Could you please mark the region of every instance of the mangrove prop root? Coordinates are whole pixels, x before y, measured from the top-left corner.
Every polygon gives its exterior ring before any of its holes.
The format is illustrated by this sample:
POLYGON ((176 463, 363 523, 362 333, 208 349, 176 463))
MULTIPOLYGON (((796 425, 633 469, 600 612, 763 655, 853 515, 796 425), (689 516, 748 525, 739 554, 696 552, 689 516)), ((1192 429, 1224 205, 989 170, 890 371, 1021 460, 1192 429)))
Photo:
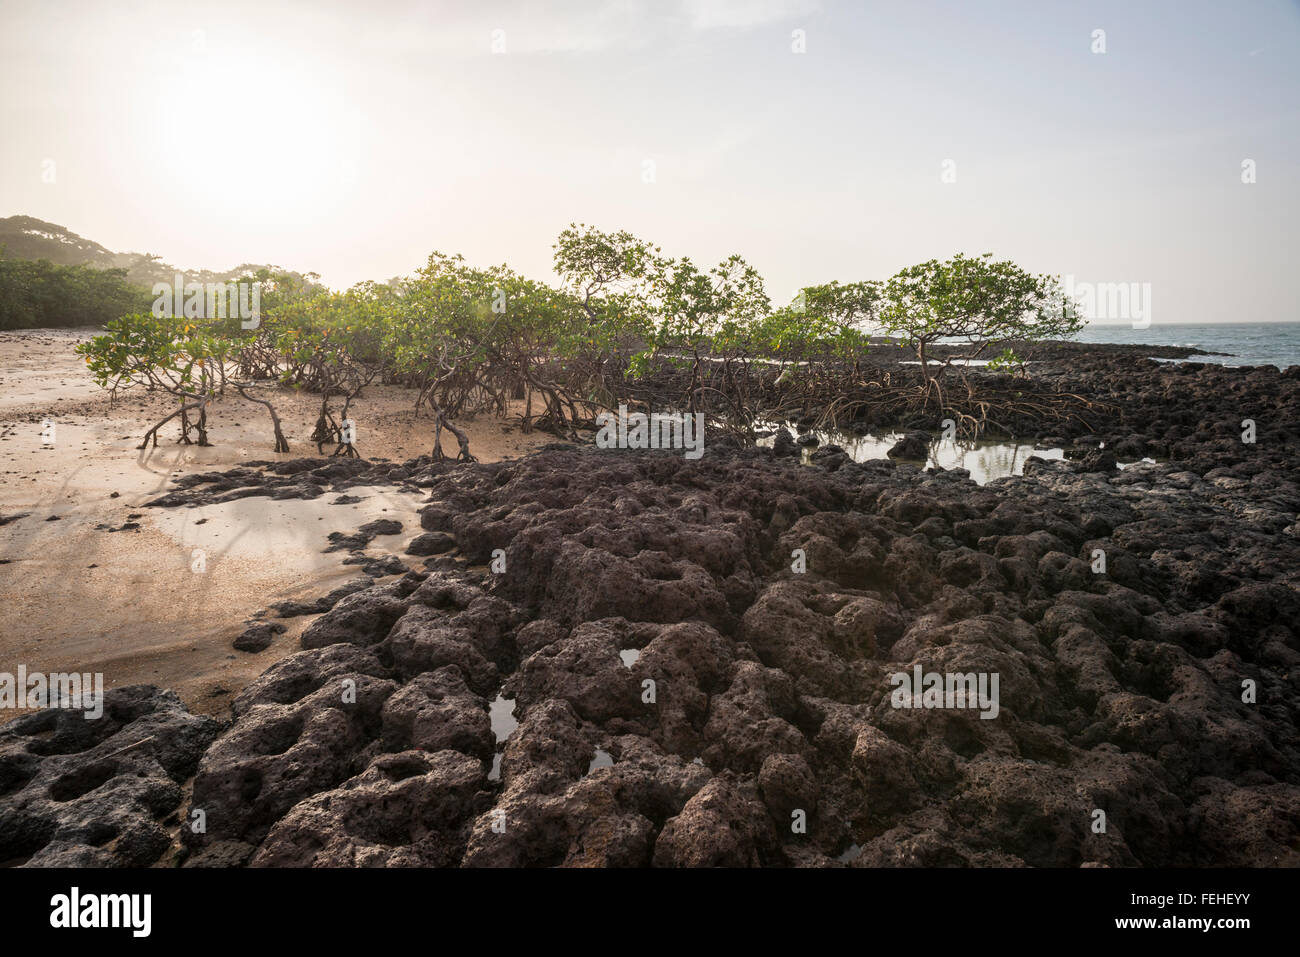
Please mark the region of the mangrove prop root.
POLYGON ((270 401, 249 394, 244 384, 236 382, 235 387, 246 400, 265 406, 272 421, 275 439, 275 453, 290 453, 290 447, 283 433, 280 419, 274 407, 270 401))

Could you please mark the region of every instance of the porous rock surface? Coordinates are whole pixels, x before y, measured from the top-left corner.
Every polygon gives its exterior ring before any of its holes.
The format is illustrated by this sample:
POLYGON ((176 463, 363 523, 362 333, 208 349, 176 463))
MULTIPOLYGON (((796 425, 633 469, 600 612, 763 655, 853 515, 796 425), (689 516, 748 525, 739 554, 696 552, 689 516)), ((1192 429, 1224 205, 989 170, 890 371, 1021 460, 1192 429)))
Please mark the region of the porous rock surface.
POLYGON ((204 754, 194 780, 192 806, 206 812, 206 833, 182 832, 192 864, 554 866, 1296 865, 1300 863, 1299 598, 1295 527, 1300 495, 1293 477, 1240 456, 1236 465, 1142 465, 1119 471, 1034 461, 1027 475, 976 487, 961 470, 927 472, 885 461, 811 469, 761 453, 717 452, 695 463, 669 454, 550 450, 516 462, 428 470, 422 528, 454 538, 456 559, 348 594, 304 632, 303 650, 279 662, 237 698, 234 724, 204 754), (988 720, 975 709, 894 707, 891 673, 998 673, 999 712, 988 720), (491 701, 512 701, 518 724, 499 747, 489 719, 491 701))
MULTIPOLYGON (((186 714, 172 695, 146 688, 110 692, 106 722, 51 711, 0 728, 0 859, 31 864, 150 864, 178 829, 188 866, 1295 866, 1300 864, 1300 418, 1300 371, 1158 364, 1129 349, 1053 349, 1043 353, 1034 388, 1085 392, 1101 411, 1089 421, 1009 422, 1018 432, 1067 448, 1067 461, 1030 460, 1024 475, 976 486, 963 470, 926 470, 885 460, 856 465, 838 445, 822 444, 801 467, 796 441, 781 429, 773 452, 726 451, 718 441, 696 462, 671 453, 549 447, 518 462, 461 465, 296 459, 186 477, 152 505, 169 508, 259 495, 290 499, 385 483, 428 495, 416 537, 393 540, 425 568, 367 558, 363 576, 316 601, 276 605, 277 615, 320 615, 302 633, 301 646, 237 695, 229 727, 186 714), (895 707, 893 674, 997 673, 999 710, 895 707), (1167 461, 1117 468, 1146 456, 1167 461)), ((385 525, 331 543, 361 556, 385 525)))
POLYGON ((31 712, 0 728, 0 861, 37 867, 147 866, 159 858, 172 842, 171 832, 184 808, 183 784, 194 774, 201 755, 222 729, 218 721, 188 713, 176 695, 150 686, 130 686, 105 692, 102 717, 87 719, 81 710, 54 708, 31 712))

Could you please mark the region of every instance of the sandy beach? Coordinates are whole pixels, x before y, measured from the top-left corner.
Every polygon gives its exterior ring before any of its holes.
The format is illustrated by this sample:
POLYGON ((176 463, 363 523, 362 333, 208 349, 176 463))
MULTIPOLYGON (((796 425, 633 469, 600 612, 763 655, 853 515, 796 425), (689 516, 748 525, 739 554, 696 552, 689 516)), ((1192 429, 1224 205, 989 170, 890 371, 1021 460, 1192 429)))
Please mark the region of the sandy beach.
MULTIPOLYGON (((147 682, 175 690, 193 712, 223 714, 234 694, 273 662, 297 648, 297 638, 312 616, 286 619, 287 630, 260 653, 237 652, 230 646, 245 620, 270 602, 316 595, 359 575, 356 568, 341 564, 347 553, 322 553, 326 536, 381 517, 403 522, 403 533, 375 539, 372 554, 399 554, 418 530, 418 496, 389 489, 354 489, 359 503, 332 506, 333 494, 311 501, 253 498, 193 509, 146 509, 143 503, 163 493, 173 477, 260 461, 315 455, 309 441, 320 397, 278 389, 274 399, 293 452, 275 456, 268 421, 262 408, 234 399, 216 405, 209 416, 211 448, 175 444, 179 428, 166 426, 157 449, 136 450, 144 431, 168 411, 167 399, 135 390, 113 400, 92 381, 74 347, 96 330, 22 330, 0 334, 0 541, 0 671, 13 672, 20 662, 33 670, 103 672, 106 689, 147 682), (42 421, 54 421, 54 443, 44 443, 42 421), (196 571, 196 548, 203 553, 203 571, 196 571)), ((402 461, 429 452, 432 440, 429 419, 413 415, 414 392, 376 384, 353 404, 359 447, 369 459, 402 461)), ((554 438, 540 433, 525 435, 508 422, 486 416, 465 422, 475 456, 486 463, 516 457, 554 438)))

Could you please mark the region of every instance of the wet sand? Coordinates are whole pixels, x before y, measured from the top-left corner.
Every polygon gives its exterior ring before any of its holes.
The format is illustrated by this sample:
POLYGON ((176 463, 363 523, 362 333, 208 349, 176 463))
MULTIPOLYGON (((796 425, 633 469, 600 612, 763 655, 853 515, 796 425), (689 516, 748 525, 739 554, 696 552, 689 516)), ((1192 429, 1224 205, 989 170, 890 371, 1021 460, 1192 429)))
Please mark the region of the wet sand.
MULTIPOLYGON (((106 688, 149 682, 173 690, 196 712, 222 714, 235 693, 277 659, 297 650, 297 638, 312 616, 282 620, 289 629, 258 654, 233 651, 231 643, 254 613, 277 600, 311 598, 361 573, 341 563, 347 552, 322 553, 328 535, 380 517, 402 521, 403 533, 374 539, 368 555, 399 554, 420 530, 416 511, 424 496, 384 489, 352 489, 358 504, 332 505, 333 493, 311 501, 252 498, 196 509, 146 509, 142 504, 165 491, 172 477, 255 461, 316 455, 309 441, 320 397, 281 390, 271 394, 293 452, 276 457, 265 410, 234 398, 216 404, 209 415, 209 448, 177 445, 178 426, 163 427, 158 449, 136 450, 143 433, 172 407, 168 398, 133 390, 113 401, 93 383, 73 348, 95 330, 38 330, 0 333, 0 650, 0 670, 103 672, 106 688), (42 441, 42 420, 54 421, 54 442, 42 441)), ((401 461, 429 452, 432 440, 430 420, 413 414, 414 391, 391 386, 372 386, 352 406, 362 455, 401 461)), ((544 433, 522 434, 511 421, 482 416, 464 421, 474 455, 484 462, 517 457, 553 439, 544 433)))

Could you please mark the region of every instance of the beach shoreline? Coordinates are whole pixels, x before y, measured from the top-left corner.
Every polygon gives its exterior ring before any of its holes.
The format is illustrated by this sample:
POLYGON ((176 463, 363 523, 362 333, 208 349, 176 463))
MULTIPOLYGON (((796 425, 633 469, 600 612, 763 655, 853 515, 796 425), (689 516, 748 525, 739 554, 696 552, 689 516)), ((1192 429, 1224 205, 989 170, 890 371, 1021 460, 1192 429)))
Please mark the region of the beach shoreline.
MULTIPOLYGON (((129 391, 115 402, 91 380, 73 347, 100 330, 39 330, 0 332, 0 518, 11 519, 0 527, 0 669, 11 673, 20 662, 49 671, 103 672, 108 688, 147 683, 176 689, 190 709, 204 713, 225 714, 235 693, 293 647, 302 623, 293 624, 267 651, 252 655, 231 651, 231 640, 243 630, 243 622, 272 601, 305 598, 357 576, 337 555, 322 555, 326 534, 382 517, 411 518, 415 503, 381 490, 362 490, 365 500, 354 504, 236 502, 180 518, 143 507, 179 477, 262 459, 293 459, 271 452, 269 423, 261 409, 233 400, 218 404, 210 414, 212 447, 177 445, 175 428, 165 430, 156 449, 137 450, 144 432, 168 411, 167 398, 129 391), (194 572, 195 548, 206 552, 205 572, 194 572), (54 442, 44 443, 42 421, 54 421, 54 442)), ((355 403, 359 447, 368 455, 400 460, 430 451, 433 427, 411 413, 414 391, 376 385, 355 403)), ((517 455, 552 440, 548 435, 529 435, 487 416, 468 423, 475 454, 486 462, 517 455)), ((320 398, 281 390, 275 399, 293 449, 300 455, 317 453, 309 437, 320 398)), ((385 540, 399 552, 405 541, 385 540)))

